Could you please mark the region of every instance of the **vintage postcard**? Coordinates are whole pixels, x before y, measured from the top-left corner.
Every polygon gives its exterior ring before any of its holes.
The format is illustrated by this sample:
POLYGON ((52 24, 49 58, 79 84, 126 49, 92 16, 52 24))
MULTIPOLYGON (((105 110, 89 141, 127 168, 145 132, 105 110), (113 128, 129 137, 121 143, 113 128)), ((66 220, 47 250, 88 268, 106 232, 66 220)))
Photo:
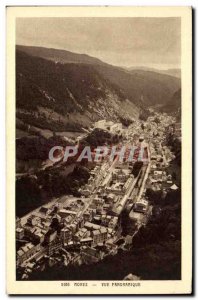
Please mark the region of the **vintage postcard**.
POLYGON ((84 294, 108 295, 157 294, 192 294, 192 288, 192 9, 188 7, 7 7, 7 230, 7 294, 63 294, 67 295, 84 294))

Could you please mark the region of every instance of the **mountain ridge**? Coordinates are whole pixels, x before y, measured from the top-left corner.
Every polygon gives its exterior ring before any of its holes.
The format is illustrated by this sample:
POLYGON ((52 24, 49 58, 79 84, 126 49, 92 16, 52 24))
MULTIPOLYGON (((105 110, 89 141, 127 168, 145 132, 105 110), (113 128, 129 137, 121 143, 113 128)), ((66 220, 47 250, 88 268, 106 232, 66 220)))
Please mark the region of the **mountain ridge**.
POLYGON ((174 77, 166 74, 160 74, 152 71, 138 70, 131 71, 105 63, 98 59, 85 54, 77 54, 69 51, 58 49, 17 45, 16 48, 16 67, 17 117, 27 119, 43 128, 46 124, 50 130, 54 127, 55 130, 61 131, 78 129, 83 126, 85 128, 98 119, 105 118, 115 121, 122 119, 130 119, 137 118, 141 110, 153 105, 159 104, 163 106, 171 100, 174 94, 181 86, 180 79, 174 77), (27 115, 28 109, 33 110, 34 114, 32 119, 27 115), (69 128, 65 128, 65 119, 69 120, 69 128), (43 120, 39 119, 38 114, 46 119, 42 125, 43 120), (24 105, 26 110, 24 115, 24 105))
POLYGON ((18 50, 26 53, 30 55, 39 57, 43 58, 57 62, 65 63, 72 62, 72 59, 74 63, 79 63, 94 64, 92 63, 99 64, 107 64, 99 59, 86 54, 76 53, 66 50, 53 48, 49 48, 36 46, 32 46, 16 45, 16 50, 18 50))
POLYGON ((176 68, 160 69, 155 68, 140 66, 139 67, 133 66, 135 67, 130 67, 126 68, 126 70, 131 71, 141 71, 139 70, 149 71, 161 74, 165 74, 171 76, 181 79, 181 70, 180 68, 176 68))
POLYGON ((119 88, 114 84, 103 78, 95 69, 92 65, 86 64, 75 64, 71 63, 63 64, 48 60, 39 57, 31 56, 17 49, 16 54, 16 89, 17 117, 34 126, 57 131, 64 131, 78 129, 90 126, 93 122, 103 118, 110 119, 116 121, 120 121, 120 119, 127 119, 135 116, 135 111, 138 116, 138 110, 133 103, 129 102, 119 88), (125 105, 127 110, 122 109, 125 105))

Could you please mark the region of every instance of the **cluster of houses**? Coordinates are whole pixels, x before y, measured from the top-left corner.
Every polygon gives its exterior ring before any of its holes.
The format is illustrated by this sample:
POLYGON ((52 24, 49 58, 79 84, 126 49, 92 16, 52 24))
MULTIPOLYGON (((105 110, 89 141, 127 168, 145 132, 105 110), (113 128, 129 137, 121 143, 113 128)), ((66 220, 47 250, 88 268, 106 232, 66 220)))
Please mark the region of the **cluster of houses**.
MULTIPOLYGON (((167 128, 177 132, 181 137, 181 127, 179 123, 175 123, 174 117, 169 116, 165 113, 162 114, 156 113, 148 118, 147 122, 145 122, 143 127, 139 121, 136 125, 136 129, 139 134, 143 130, 144 134, 149 142, 150 158, 149 163, 150 167, 144 190, 141 197, 133 204, 129 216, 132 224, 137 226, 144 223, 147 219, 146 217, 152 208, 149 204, 147 197, 145 195, 147 189, 150 189, 154 191, 162 191, 164 196, 169 191, 175 191, 179 189, 168 170, 170 163, 175 157, 170 148, 165 145, 166 133, 167 128), (156 123, 156 117, 160 121, 156 123)), ((134 135, 136 139, 136 134, 134 135)))
MULTIPOLYGON (((45 256, 51 256, 64 248, 66 251, 75 250, 82 251, 85 256, 86 250, 91 253, 91 252, 95 247, 105 245, 106 241, 110 245, 118 237, 119 229, 118 217, 113 215, 109 215, 105 207, 105 200, 97 195, 93 199, 82 197, 83 198, 65 197, 61 198, 51 205, 41 207, 28 216, 28 217, 17 220, 16 235, 16 239, 21 245, 17 251, 17 267, 26 267, 30 262, 35 264, 45 256)), ((112 197, 107 197, 106 202, 113 201, 112 197)))
MULTIPOLYGON (((146 147, 150 147, 149 161, 140 168, 141 171, 134 175, 132 171, 134 164, 130 162, 111 164, 107 161, 101 161, 97 163, 90 173, 90 177, 87 184, 79 189, 82 197, 64 196, 42 206, 26 216, 16 220, 17 259, 17 267, 24 267, 26 270, 35 267, 39 261, 46 257, 51 258, 58 253, 66 255, 67 259, 67 264, 75 260, 71 253, 77 253, 81 262, 86 263, 95 262, 101 259, 106 255, 110 253, 115 254, 118 247, 117 242, 121 237, 122 231, 120 219, 121 213, 127 204, 131 204, 129 214, 129 218, 133 224, 139 225, 146 220, 151 208, 148 201, 145 196, 145 189, 150 188, 155 191, 166 188, 174 189, 178 188, 174 182, 171 175, 167 173, 167 167, 173 158, 171 151, 163 144, 165 127, 161 124, 156 124, 155 117, 151 117, 144 125, 139 121, 133 123, 125 133, 126 140, 141 143, 145 143, 146 147), (145 187, 138 197, 138 194, 144 184, 145 187)), ((95 127, 108 130, 114 133, 122 130, 121 124, 102 120, 95 123, 95 127)), ((167 126, 173 120, 166 116, 159 115, 157 116, 162 122, 167 122, 167 126)), ((126 238, 132 242, 132 235, 126 238)))
POLYGON ((94 123, 94 128, 96 128, 108 131, 111 133, 115 134, 119 134, 122 133, 122 123, 115 123, 111 121, 104 120, 100 120, 94 123))
POLYGON ((17 266, 26 268, 30 264, 35 265, 45 257, 52 257, 59 251, 80 251, 80 257, 83 262, 87 262, 88 258, 90 262, 96 261, 96 258, 101 259, 103 252, 115 253, 117 247, 115 243, 120 237, 122 232, 119 217, 129 197, 129 191, 134 185, 135 179, 130 165, 115 166, 108 174, 106 162, 100 162, 92 171, 91 175, 92 185, 96 187, 92 189, 87 188, 89 193, 78 198, 71 196, 65 196, 35 210, 27 216, 17 220, 16 231, 16 237, 20 246, 17 250, 17 266), (98 248, 103 247, 104 252, 100 250, 101 255, 96 254, 98 248), (93 260, 90 258, 94 252, 93 260))

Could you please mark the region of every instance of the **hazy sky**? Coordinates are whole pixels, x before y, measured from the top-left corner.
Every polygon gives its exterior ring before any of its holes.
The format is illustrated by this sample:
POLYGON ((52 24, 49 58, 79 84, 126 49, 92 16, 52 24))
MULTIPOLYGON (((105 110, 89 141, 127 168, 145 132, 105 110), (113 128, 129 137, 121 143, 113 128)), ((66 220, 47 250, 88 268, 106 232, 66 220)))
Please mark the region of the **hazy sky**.
POLYGON ((49 47, 67 50, 78 53, 84 53, 99 58, 104 61, 115 65, 126 66, 146 66, 160 68, 171 68, 180 67, 180 52, 181 44, 180 39, 181 35, 180 30, 180 18, 21 18, 17 19, 16 34, 16 43, 22 45, 28 45, 49 47))

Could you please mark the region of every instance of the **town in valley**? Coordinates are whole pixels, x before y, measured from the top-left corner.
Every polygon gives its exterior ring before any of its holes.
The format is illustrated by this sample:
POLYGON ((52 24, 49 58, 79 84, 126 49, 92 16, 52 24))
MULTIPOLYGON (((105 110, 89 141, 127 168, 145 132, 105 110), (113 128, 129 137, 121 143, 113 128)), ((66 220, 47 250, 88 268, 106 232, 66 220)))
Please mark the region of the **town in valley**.
MULTIPOLYGON (((82 265, 94 264, 108 257, 115 256, 119 251, 128 252, 133 246, 133 241, 139 230, 146 225, 150 218, 154 215, 160 214, 160 208, 156 209, 149 197, 148 190, 154 192, 161 191, 163 200, 169 192, 177 192, 180 187, 177 179, 170 167, 176 156, 173 149, 168 142, 168 138, 181 139, 181 125, 175 116, 162 113, 150 109, 150 114, 146 121, 138 119, 127 126, 107 120, 100 120, 96 122, 87 130, 86 136, 96 129, 113 134, 120 135, 119 144, 126 145, 138 145, 144 148, 147 154, 147 160, 142 161, 137 158, 130 162, 124 160, 120 162, 115 154, 113 162, 101 159, 92 166, 87 183, 78 188, 79 196, 66 194, 52 199, 21 217, 16 219, 16 245, 17 279, 22 280, 31 279, 32 274, 41 272, 47 267, 63 267, 76 266, 80 269, 82 265), (127 227, 126 225, 125 218, 127 218, 127 227)), ((140 276, 130 273, 121 279, 130 280, 141 280, 140 276)), ((76 143, 80 143, 82 136, 76 137, 76 143)))

